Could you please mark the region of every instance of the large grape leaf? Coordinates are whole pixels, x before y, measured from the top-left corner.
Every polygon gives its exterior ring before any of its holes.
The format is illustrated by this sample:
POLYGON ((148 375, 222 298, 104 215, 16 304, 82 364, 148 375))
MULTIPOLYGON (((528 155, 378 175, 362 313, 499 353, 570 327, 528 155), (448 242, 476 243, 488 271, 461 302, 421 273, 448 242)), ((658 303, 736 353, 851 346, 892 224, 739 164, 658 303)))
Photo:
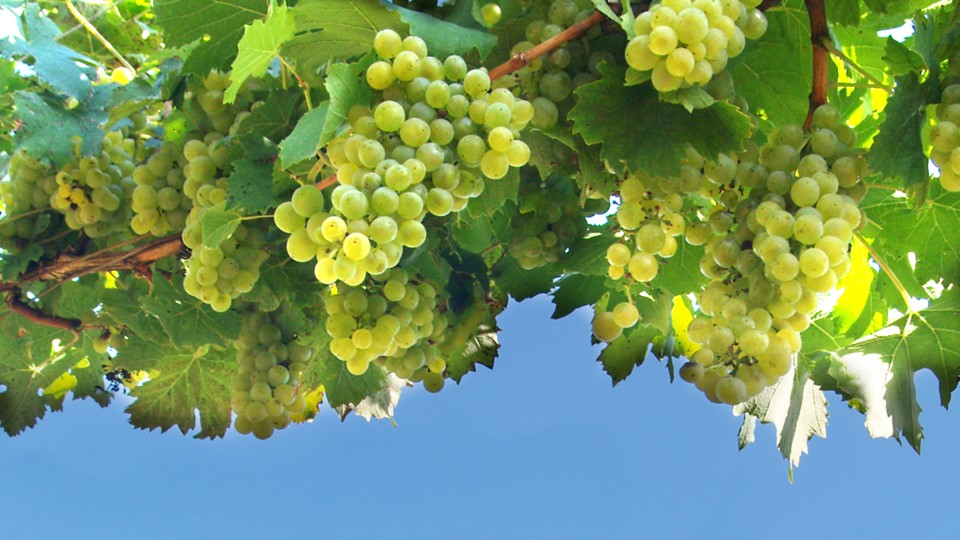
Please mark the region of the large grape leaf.
MULTIPOLYGON (((628 377, 636 367, 642 364, 650 347, 656 338, 661 338, 667 333, 670 323, 670 313, 673 306, 671 296, 658 292, 656 297, 645 295, 634 295, 633 302, 640 314, 640 319, 636 326, 624 330, 621 336, 608 344, 601 353, 598 359, 604 370, 611 378, 614 386, 628 377)), ((613 292, 596 304, 595 310, 611 310, 614 304, 624 299, 618 292, 613 292)))
POLYGON ((216 313, 208 305, 184 292, 182 284, 183 278, 178 275, 173 277, 173 284, 162 278, 154 279, 153 293, 150 297, 142 298, 142 309, 159 319, 161 325, 171 341, 181 347, 199 347, 213 344, 223 346, 239 337, 241 323, 239 315, 235 312, 216 313))
POLYGON ((343 407, 351 408, 357 405, 370 396, 374 395, 383 389, 386 383, 386 372, 381 368, 373 365, 362 375, 353 375, 347 369, 346 364, 323 349, 315 361, 308 367, 309 373, 305 373, 304 380, 308 387, 314 387, 320 384, 324 385, 326 398, 330 406, 336 409, 343 407))
POLYGON ((24 149, 32 155, 42 157, 59 167, 64 165, 73 157, 72 144, 74 140, 82 140, 82 150, 85 155, 91 155, 99 152, 103 134, 99 126, 107 119, 106 107, 109 99, 111 89, 109 85, 96 86, 92 95, 76 107, 68 110, 60 103, 48 96, 29 92, 17 92, 14 96, 14 117, 22 124, 16 129, 15 148, 24 149))
POLYGON ((827 401, 821 389, 810 379, 810 372, 802 362, 792 367, 776 384, 767 388, 754 398, 734 408, 734 414, 745 415, 745 424, 753 421, 748 418, 754 417, 764 423, 774 423, 777 431, 777 445, 785 459, 789 460, 791 466, 797 466, 802 454, 808 452, 807 441, 815 435, 825 438, 827 422, 827 401))
POLYGON ((63 344, 70 342, 70 333, 30 324, 16 314, 8 313, 0 322, 0 384, 6 388, 0 395, 0 426, 10 436, 14 436, 33 426, 46 414, 47 406, 42 391, 70 369, 77 359, 68 359, 65 353, 53 351, 52 341, 56 338, 63 344))
POLYGON ((295 22, 286 5, 279 6, 272 0, 266 20, 255 20, 244 28, 244 33, 238 44, 238 53, 232 64, 231 83, 224 93, 224 103, 233 103, 238 92, 246 79, 251 76, 260 78, 265 73, 271 62, 278 54, 282 45, 294 37, 295 22))
POLYGON ((177 346, 175 341, 162 345, 135 338, 122 347, 114 361, 115 367, 135 371, 148 371, 151 379, 129 392, 137 400, 127 408, 131 424, 138 428, 150 430, 160 428, 163 433, 175 425, 185 434, 196 427, 196 418, 199 414, 200 428, 196 438, 214 438, 223 436, 231 423, 230 398, 231 379, 237 372, 236 352, 231 349, 222 350, 207 346, 177 346))
POLYGON ((201 39, 197 46, 192 50, 183 67, 184 72, 204 74, 212 69, 228 69, 237 52, 237 46, 244 33, 244 27, 255 20, 264 18, 267 14, 268 2, 264 0, 154 0, 154 11, 157 23, 163 30, 167 46, 180 47, 201 39))
POLYGON ((960 373, 960 331, 957 327, 957 322, 960 318, 960 292, 954 288, 947 291, 925 309, 908 314, 895 321, 888 327, 855 343, 841 352, 847 364, 854 363, 859 357, 883 361, 887 370, 887 379, 874 378, 886 383, 887 411, 892 418, 894 434, 899 439, 901 434, 915 450, 919 453, 923 432, 919 422, 920 407, 917 400, 913 373, 926 368, 935 374, 939 382, 940 401, 944 407, 948 406, 952 392, 957 386, 960 373))
POLYGON ((748 116, 729 104, 719 102, 708 108, 689 112, 680 105, 661 102, 657 92, 649 85, 625 87, 623 83, 624 70, 606 63, 599 66, 604 78, 580 87, 575 92, 580 99, 567 116, 574 121, 573 132, 581 135, 589 145, 602 144, 601 158, 615 168, 622 170, 641 171, 653 176, 678 176, 686 144, 690 144, 703 155, 713 155, 739 150, 744 139, 749 137, 752 131, 752 124, 748 116))
POLYGON ((375 57, 372 53, 366 55, 357 62, 351 63, 335 63, 328 68, 328 75, 324 84, 330 97, 329 105, 320 136, 316 143, 318 148, 325 145, 340 133, 342 127, 347 122, 349 109, 355 105, 370 105, 373 98, 373 91, 364 81, 363 75, 367 68, 373 63, 375 57))
MULTIPOLYGON (((960 279, 960 225, 960 194, 946 192, 938 185, 931 185, 927 200, 917 209, 912 208, 908 199, 891 192, 878 197, 870 197, 861 207, 877 229, 866 230, 867 237, 875 239, 873 247, 886 258, 904 261, 904 272, 898 272, 902 280, 910 278, 922 285, 930 280, 957 283, 960 279), (916 254, 916 266, 912 269, 906 265, 907 255, 912 252, 916 254)), ((887 264, 894 265, 889 259, 887 264)))
POLYGON ((731 61, 731 72, 736 83, 736 92, 745 98, 752 110, 777 125, 802 122, 807 113, 812 69, 811 49, 808 16, 800 1, 792 0, 765 12, 769 22, 768 31, 756 41, 750 41, 742 54, 731 61))
POLYGON ((831 354, 824 354, 815 362, 816 366, 811 375, 815 383, 825 390, 837 392, 852 407, 865 415, 865 426, 869 434, 875 438, 888 438, 894 436, 893 419, 889 414, 886 398, 886 387, 891 379, 889 368, 879 357, 852 353, 842 356, 831 354))
POLYGON ((272 174, 272 165, 267 162, 245 159, 234 162, 234 169, 227 180, 227 209, 242 208, 249 214, 258 213, 276 206, 281 202, 274 192, 272 174))
POLYGON ((399 7, 394 8, 400 12, 401 17, 410 27, 411 34, 421 37, 427 44, 431 55, 441 58, 455 54, 464 54, 472 50, 477 50, 482 58, 486 57, 498 42, 496 36, 484 31, 465 27, 438 19, 428 14, 399 7))
POLYGON ((607 277, 599 275, 586 275, 575 273, 567 275, 557 283, 557 287, 552 293, 552 302, 556 306, 551 318, 556 319, 564 317, 578 308, 596 303, 604 295, 607 277))
POLYGON ((507 175, 499 180, 486 180, 483 192, 477 197, 470 200, 466 212, 473 218, 484 216, 490 216, 503 211, 508 200, 517 203, 520 180, 519 169, 511 168, 507 175))
POLYGON ((896 78, 895 90, 884 111, 885 118, 879 127, 879 131, 867 156, 868 162, 872 168, 886 177, 902 179, 907 186, 924 182, 929 178, 928 159, 924 154, 921 132, 925 123, 925 104, 937 101, 937 85, 929 82, 921 84, 915 71, 896 78))
POLYGON ((327 120, 327 114, 330 107, 330 101, 324 101, 316 106, 311 110, 301 116, 293 130, 279 145, 280 150, 279 155, 280 167, 287 168, 306 159, 315 157, 322 146, 321 142, 327 120))
POLYGON ((390 28, 400 31, 406 30, 398 12, 388 10, 377 0, 302 0, 291 10, 296 20, 297 36, 283 47, 282 54, 293 60, 301 71, 313 73, 331 60, 348 58, 362 55, 372 48, 374 35, 380 30, 390 28))
POLYGON ((274 92, 237 126, 237 135, 255 135, 256 139, 261 141, 264 137, 274 142, 278 143, 288 136, 293 129, 301 112, 302 96, 296 93, 284 92, 274 92))
MULTIPOLYGON (((48 18, 39 16, 40 6, 34 3, 27 3, 24 7, 21 17, 12 16, 5 20, 16 20, 17 27, 0 28, 0 56, 23 61, 30 65, 37 78, 57 92, 66 94, 82 102, 90 98, 93 92, 91 79, 96 76, 88 64, 94 64, 94 61, 75 51, 58 43, 56 39, 61 33, 57 25, 48 18), (32 57, 32 61, 25 61, 22 57, 32 57)), ((7 11, 7 8, 0 6, 0 10, 7 11)))
POLYGON ((224 210, 226 202, 224 202, 204 210, 200 215, 200 221, 203 243, 205 246, 219 246, 236 231, 241 222, 241 215, 236 212, 224 210))
POLYGON ((699 290, 709 281, 700 270, 700 261, 705 251, 703 246, 693 246, 684 241, 681 237, 677 237, 677 251, 671 258, 660 260, 660 270, 651 285, 667 290, 675 295, 685 294, 699 290))

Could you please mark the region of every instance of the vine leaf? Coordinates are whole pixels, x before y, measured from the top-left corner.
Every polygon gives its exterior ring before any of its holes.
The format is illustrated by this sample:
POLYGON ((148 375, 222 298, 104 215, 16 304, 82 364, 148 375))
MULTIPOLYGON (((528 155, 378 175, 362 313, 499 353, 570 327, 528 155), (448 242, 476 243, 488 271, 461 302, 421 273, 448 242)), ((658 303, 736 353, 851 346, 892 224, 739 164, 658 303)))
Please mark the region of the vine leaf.
POLYGON ((203 244, 207 246, 219 246, 236 231, 241 222, 241 215, 235 212, 224 210, 226 202, 224 202, 204 210, 200 216, 200 222, 202 234, 203 244))
POLYGON ((142 308, 152 315, 158 318, 170 341, 182 347, 198 347, 208 345, 217 345, 224 346, 239 337, 241 322, 239 314, 233 311, 222 313, 216 313, 207 305, 183 291, 182 276, 176 275, 171 283, 164 279, 155 279, 153 295, 142 299, 142 308))
POLYGON ((51 98, 40 94, 28 92, 17 92, 14 96, 14 117, 23 124, 16 130, 15 148, 25 150, 32 155, 41 156, 60 168, 73 157, 73 140, 82 140, 82 154, 93 155, 99 151, 103 134, 99 126, 107 119, 106 107, 108 103, 111 87, 98 85, 89 99, 71 110, 67 110, 51 98))
MULTIPOLYGON (((923 310, 908 314, 893 322, 890 326, 855 343, 843 351, 843 362, 848 365, 863 357, 883 361, 887 371, 886 395, 887 411, 892 418, 894 435, 899 441, 901 434, 919 454, 923 433, 919 420, 920 407, 916 399, 914 372, 927 368, 934 373, 939 382, 940 401, 944 408, 948 406, 952 392, 957 386, 960 373, 960 331, 956 327, 956 322, 960 316, 960 291, 954 288, 949 290, 923 310)), ((874 381, 886 381, 875 376, 874 381)))
POLYGON ((662 102, 655 89, 648 85, 627 87, 623 86, 624 70, 609 64, 601 64, 600 69, 604 78, 576 89, 579 100, 568 115, 574 122, 573 130, 591 145, 602 144, 601 157, 614 168, 645 172, 653 176, 674 176, 679 174, 685 147, 688 143, 703 155, 708 156, 739 150, 744 139, 750 136, 753 128, 749 117, 731 105, 719 102, 708 108, 688 112, 680 105, 662 102))
POLYGON ((607 277, 598 275, 569 274, 559 281, 557 288, 552 293, 552 302, 556 306, 551 318, 556 319, 564 317, 581 307, 594 304, 599 301, 604 292, 607 277))
MULTIPOLYGON (((655 340, 664 336, 668 330, 672 300, 669 295, 658 293, 657 297, 646 295, 633 297, 634 303, 640 314, 640 319, 636 326, 625 330, 621 336, 608 344, 601 353, 598 359, 601 363, 605 372, 611 377, 614 386, 628 377, 636 366, 640 366, 645 360, 648 350, 655 340)), ((598 303, 595 309, 611 309, 613 304, 624 298, 617 292, 598 303)))
POLYGON ((422 38, 426 43, 432 55, 441 58, 455 54, 463 54, 476 49, 482 58, 486 58, 497 44, 497 37, 487 32, 465 27, 449 22, 438 19, 428 14, 400 7, 395 6, 401 17, 409 25, 411 34, 422 38))
POLYGON ((731 61, 730 71, 736 83, 736 92, 745 98, 753 110, 764 116, 776 125, 791 123, 801 123, 807 114, 812 72, 812 54, 808 16, 800 2, 792 1, 783 6, 778 6, 767 11, 768 31, 757 40, 752 40, 742 54, 731 61))
POLYGON ((401 391, 411 384, 404 380, 392 374, 388 374, 386 378, 385 383, 381 389, 367 397, 353 408, 353 412, 357 415, 369 421, 373 418, 380 419, 393 417, 393 413, 401 395, 401 391))
POLYGON ((882 196, 867 198, 860 206, 878 229, 868 231, 867 237, 875 239, 873 247, 885 257, 906 261, 909 253, 916 253, 915 269, 905 265, 905 272, 898 272, 901 278, 910 277, 921 285, 931 280, 937 282, 942 279, 955 284, 960 277, 960 237, 957 233, 960 228, 960 194, 946 192, 937 184, 932 184, 927 199, 919 208, 913 208, 907 198, 886 191, 882 196))
POLYGON ((150 380, 131 390, 130 395, 136 399, 126 410, 130 417, 131 424, 140 429, 152 430, 158 428, 164 432, 176 425, 184 435, 196 427, 196 418, 199 413, 200 429, 195 437, 211 439, 224 436, 231 423, 230 397, 231 380, 238 370, 234 351, 218 350, 208 346, 193 346, 175 347, 169 342, 163 347, 156 343, 134 338, 126 343, 115 360, 115 366, 130 370, 150 372, 150 380))
POLYGON ((238 53, 232 64, 231 83, 224 93, 224 103, 233 103, 239 90, 248 77, 262 77, 284 43, 294 37, 295 22, 286 5, 277 6, 276 0, 271 0, 268 14, 265 20, 255 20, 244 28, 244 33, 238 44, 238 53))
POLYGON ((358 376, 352 374, 347 370, 346 363, 329 354, 321 354, 311 365, 309 374, 304 381, 310 381, 309 388, 322 384, 325 390, 326 399, 330 406, 340 411, 342 418, 351 409, 367 398, 382 390, 386 383, 386 375, 383 369, 373 365, 363 374, 358 376))
POLYGON ((280 150, 279 154, 280 166, 286 169, 302 161, 315 157, 322 145, 320 141, 325 129, 330 102, 325 101, 303 115, 299 120, 291 133, 279 145, 280 150))
POLYGON ((47 406, 42 390, 53 383, 77 361, 66 358, 64 353, 56 353, 51 345, 55 338, 66 344, 71 339, 68 332, 32 325, 19 325, 22 319, 7 316, 0 323, 0 384, 6 387, 0 394, 0 426, 10 436, 14 436, 35 425, 46 414, 47 406))
POLYGON ((924 105, 938 99, 934 94, 932 85, 928 83, 921 85, 917 73, 912 72, 897 78, 895 90, 885 109, 885 118, 879 127, 879 131, 867 156, 867 160, 870 166, 885 177, 902 179, 909 186, 925 182, 929 178, 928 161, 924 153, 921 132, 925 123, 924 105))
POLYGON ((153 4, 157 23, 164 31, 164 38, 168 46, 178 47, 188 45, 199 40, 197 46, 192 50, 183 67, 184 72, 205 74, 212 69, 228 69, 231 61, 237 53, 237 46, 243 35, 245 26, 266 16, 268 3, 262 0, 155 0, 153 4))
POLYGON ((467 212, 471 218, 477 218, 483 216, 492 216, 503 211, 509 200, 517 204, 520 181, 520 170, 512 167, 507 175, 499 180, 487 180, 483 191, 478 197, 471 199, 467 207, 467 212))
POLYGON ((329 107, 323 124, 323 128, 317 143, 318 148, 325 145, 336 136, 340 134, 341 128, 346 122, 350 108, 357 104, 368 105, 373 98, 373 91, 364 81, 364 74, 366 70, 374 61, 375 55, 371 53, 366 55, 357 62, 351 63, 335 63, 329 68, 325 86, 330 96, 329 107))
MULTIPOLYGON (((777 445, 785 459, 789 461, 791 467, 799 465, 801 455, 808 452, 808 440, 815 435, 825 438, 827 422, 827 401, 819 386, 812 381, 804 363, 793 366, 775 385, 769 387, 747 402, 735 407, 733 412, 737 415, 745 415, 744 424, 753 421, 748 418, 754 417, 764 423, 774 423, 777 431, 777 445)), ((747 440, 741 435, 741 449, 747 440)))
MULTIPOLYGON (((7 28, 0 30, 0 56, 16 60, 23 56, 33 57, 32 69, 37 78, 57 92, 66 94, 81 102, 86 101, 93 93, 92 80, 93 70, 87 67, 82 67, 78 62, 88 65, 94 65, 94 61, 79 53, 58 43, 56 39, 61 33, 57 25, 48 18, 39 16, 40 6, 34 3, 27 3, 24 8, 22 17, 12 16, 3 18, 6 22, 14 19, 17 23, 17 29, 7 28)), ((7 11, 6 7, 0 5, 0 10, 7 11)))
POLYGON ((297 36, 284 46, 282 54, 296 62, 300 72, 315 72, 331 60, 348 58, 364 54, 372 48, 374 35, 380 30, 390 28, 404 33, 405 27, 398 12, 386 9, 378 0, 301 0, 291 11, 296 21, 297 36))
MULTIPOLYGON (((229 209, 238 208, 243 208, 250 214, 258 213, 278 205, 280 201, 273 189, 272 172, 272 167, 270 163, 245 159, 234 162, 234 169, 227 181, 227 199, 225 208, 229 209)), ((201 219, 201 228, 204 223, 205 212, 201 219)))

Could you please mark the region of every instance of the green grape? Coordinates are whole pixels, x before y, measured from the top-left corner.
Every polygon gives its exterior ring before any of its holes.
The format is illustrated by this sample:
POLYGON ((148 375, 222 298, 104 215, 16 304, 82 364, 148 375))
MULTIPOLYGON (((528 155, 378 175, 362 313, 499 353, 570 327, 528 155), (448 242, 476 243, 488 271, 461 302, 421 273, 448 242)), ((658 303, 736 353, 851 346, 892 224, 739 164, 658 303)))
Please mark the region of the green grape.
POLYGON ((622 333, 622 327, 616 321, 613 313, 609 312, 602 312, 595 315, 593 322, 593 333, 595 338, 600 341, 607 342, 615 341, 622 333))

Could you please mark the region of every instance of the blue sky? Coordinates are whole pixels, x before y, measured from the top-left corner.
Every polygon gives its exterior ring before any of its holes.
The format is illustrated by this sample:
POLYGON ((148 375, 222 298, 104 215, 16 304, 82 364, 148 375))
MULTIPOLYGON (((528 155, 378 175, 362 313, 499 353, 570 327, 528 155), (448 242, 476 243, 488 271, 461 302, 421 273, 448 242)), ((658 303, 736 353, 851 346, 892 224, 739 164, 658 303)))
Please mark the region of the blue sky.
POLYGON ((103 411, 88 403, 72 402, 20 437, 0 440, 0 536, 6 539, 215 538, 274 538, 298 536, 334 538, 731 538, 802 538, 814 534, 853 538, 942 537, 955 528, 953 506, 957 490, 956 456, 960 455, 960 416, 938 407, 934 377, 922 373, 918 380, 927 438, 922 457, 890 440, 871 440, 862 427, 863 418, 831 395, 829 439, 815 439, 790 485, 786 465, 774 447, 773 426, 761 426, 756 444, 739 453, 735 444, 739 421, 724 407, 708 403, 694 388, 679 382, 670 386, 663 365, 650 361, 614 389, 595 359, 599 349, 589 346, 589 312, 580 311, 562 321, 549 321, 550 301, 540 298, 511 306, 501 318, 503 348, 495 370, 484 370, 434 396, 411 390, 402 397, 396 415, 398 426, 352 418, 343 423, 327 411, 311 425, 290 428, 265 442, 232 434, 220 442, 197 441, 176 433, 142 432, 129 427, 119 405, 103 411))

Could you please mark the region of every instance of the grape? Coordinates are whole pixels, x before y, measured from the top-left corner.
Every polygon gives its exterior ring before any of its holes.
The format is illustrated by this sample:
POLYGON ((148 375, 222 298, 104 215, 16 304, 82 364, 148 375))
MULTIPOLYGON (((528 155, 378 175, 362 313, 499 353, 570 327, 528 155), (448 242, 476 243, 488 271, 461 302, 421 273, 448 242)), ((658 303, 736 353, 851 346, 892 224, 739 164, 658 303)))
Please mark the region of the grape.
POLYGON ((622 328, 628 328, 634 326, 639 319, 639 312, 635 306, 628 302, 622 302, 615 306, 612 312, 614 322, 622 328))
POLYGON ((615 321, 614 314, 610 312, 601 312, 594 317, 593 324, 593 335, 600 341, 609 342, 618 338, 622 333, 622 327, 615 321))
POLYGON ((403 41, 400 35, 396 32, 390 29, 386 29, 378 32, 374 38, 374 48, 378 56, 385 59, 391 59, 398 55, 403 49, 403 41))
POLYGON ((500 6, 495 3, 486 3, 481 8, 481 16, 485 25, 489 27, 493 26, 498 23, 502 15, 500 6))

